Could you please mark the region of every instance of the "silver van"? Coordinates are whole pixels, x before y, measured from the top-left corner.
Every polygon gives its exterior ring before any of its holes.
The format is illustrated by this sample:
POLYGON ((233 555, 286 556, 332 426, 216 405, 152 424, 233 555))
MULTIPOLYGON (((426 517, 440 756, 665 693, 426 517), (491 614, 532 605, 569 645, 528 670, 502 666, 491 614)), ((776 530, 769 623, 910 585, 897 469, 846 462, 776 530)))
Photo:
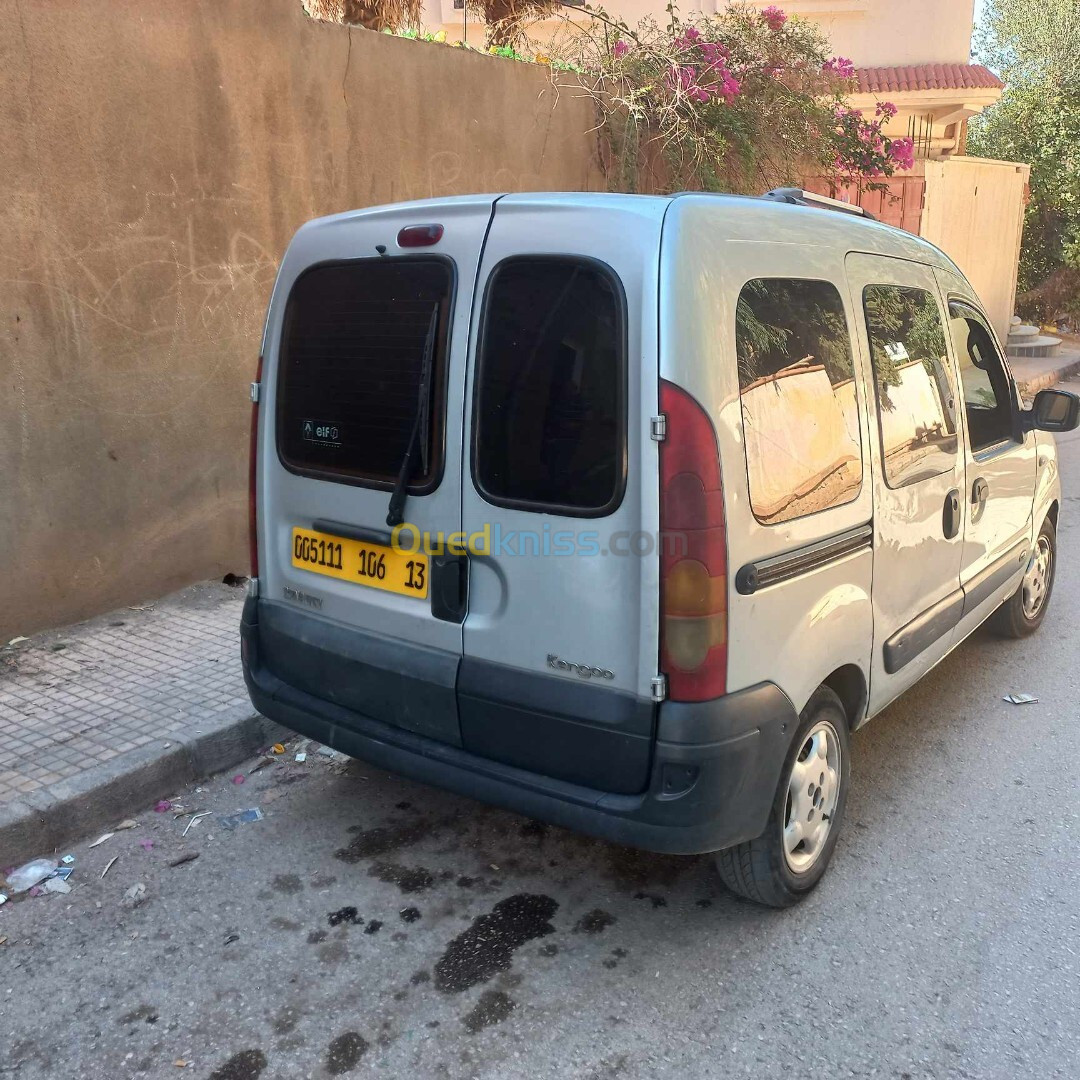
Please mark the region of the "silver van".
POLYGON ((794 903, 821 879, 838 836, 849 781, 849 734, 910 686, 991 615, 1001 632, 1018 637, 1038 628, 1053 590, 1060 489, 1053 433, 1077 426, 1080 400, 1046 390, 1025 410, 998 342, 968 282, 939 249, 841 204, 786 188, 763 197, 536 194, 469 196, 381 207, 314 220, 300 228, 285 254, 271 300, 253 398, 251 490, 252 580, 241 627, 245 677, 256 708, 295 731, 406 776, 611 841, 669 853, 716 852, 721 877, 735 892, 776 907, 794 903))

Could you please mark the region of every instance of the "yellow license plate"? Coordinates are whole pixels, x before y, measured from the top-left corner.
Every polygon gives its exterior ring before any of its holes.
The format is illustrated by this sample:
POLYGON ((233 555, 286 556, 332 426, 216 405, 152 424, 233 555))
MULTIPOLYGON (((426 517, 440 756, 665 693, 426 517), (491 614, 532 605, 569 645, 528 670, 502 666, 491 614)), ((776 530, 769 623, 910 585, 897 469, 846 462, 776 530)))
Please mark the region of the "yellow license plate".
POLYGON ((389 546, 346 538, 294 527, 292 538, 292 566, 316 573, 423 600, 428 596, 428 559, 425 555, 399 551, 389 546))

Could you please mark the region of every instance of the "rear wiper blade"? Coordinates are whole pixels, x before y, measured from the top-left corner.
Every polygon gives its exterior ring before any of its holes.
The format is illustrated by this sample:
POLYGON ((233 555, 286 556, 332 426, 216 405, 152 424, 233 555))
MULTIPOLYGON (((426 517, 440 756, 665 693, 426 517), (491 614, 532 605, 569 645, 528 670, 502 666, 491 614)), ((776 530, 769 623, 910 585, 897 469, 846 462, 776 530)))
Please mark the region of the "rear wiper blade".
POLYGON ((423 471, 427 472, 429 461, 430 425, 430 405, 434 350, 438 324, 439 304, 435 303, 433 308, 424 345, 420 374, 417 409, 411 434, 390 499, 386 520, 387 526, 394 527, 404 522, 403 511, 407 488, 412 473, 414 456, 418 442, 423 471))

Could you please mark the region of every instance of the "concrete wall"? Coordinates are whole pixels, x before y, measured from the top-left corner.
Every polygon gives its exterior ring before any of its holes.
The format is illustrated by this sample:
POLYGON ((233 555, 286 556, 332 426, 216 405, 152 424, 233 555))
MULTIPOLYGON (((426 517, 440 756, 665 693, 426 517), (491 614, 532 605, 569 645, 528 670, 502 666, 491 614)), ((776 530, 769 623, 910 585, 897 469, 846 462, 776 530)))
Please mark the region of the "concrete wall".
POLYGON ((0 640, 156 595, 193 580, 246 569, 247 385, 253 375, 265 307, 279 257, 296 227, 311 216, 392 200, 482 190, 599 188, 591 105, 564 92, 557 105, 545 70, 312 21, 297 0, 190 0, 169 4, 114 0, 74 5, 68 0, 0 1, 0 533, 0 640))
POLYGON ((1002 342, 1006 339, 1015 299, 1018 263, 1022 237, 1025 193, 1031 169, 1028 165, 960 156, 943 161, 925 162, 926 193, 920 233, 950 256, 968 278, 1002 342))

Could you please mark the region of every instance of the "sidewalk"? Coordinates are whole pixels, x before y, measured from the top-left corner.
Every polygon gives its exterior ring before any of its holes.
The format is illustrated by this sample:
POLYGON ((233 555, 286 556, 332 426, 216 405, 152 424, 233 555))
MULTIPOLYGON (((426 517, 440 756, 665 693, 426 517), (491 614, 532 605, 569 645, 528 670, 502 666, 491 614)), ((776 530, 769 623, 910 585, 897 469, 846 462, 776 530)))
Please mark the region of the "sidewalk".
POLYGON ((1009 364, 1022 396, 1029 400, 1041 389, 1049 388, 1059 381, 1080 370, 1080 343, 1077 339, 1062 335, 1063 343, 1056 356, 1043 358, 1029 358, 1021 359, 1010 357, 1009 364))
POLYGON ((106 827, 190 782, 233 765, 277 738, 280 730, 253 711, 241 673, 238 629, 244 590, 203 583, 148 605, 129 608, 0 648, 0 867, 50 851, 95 829, 106 827))

